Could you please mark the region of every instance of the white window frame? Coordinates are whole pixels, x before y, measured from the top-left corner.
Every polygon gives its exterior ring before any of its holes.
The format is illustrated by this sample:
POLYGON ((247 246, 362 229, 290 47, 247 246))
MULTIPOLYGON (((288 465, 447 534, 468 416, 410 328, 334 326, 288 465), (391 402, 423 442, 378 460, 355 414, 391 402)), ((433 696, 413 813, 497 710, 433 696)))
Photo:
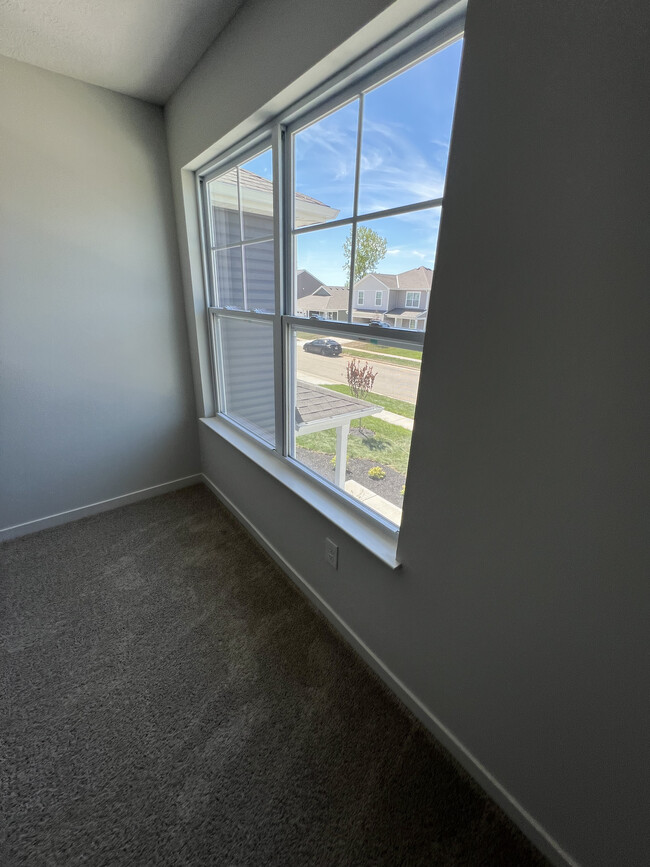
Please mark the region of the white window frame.
POLYGON ((405 301, 405 307, 409 309, 420 308, 421 292, 417 291, 412 291, 410 290, 406 292, 405 301), (409 303, 409 296, 416 298, 415 303, 409 303))
MULTIPOLYGON (((442 207, 443 197, 369 214, 357 214, 359 170, 364 93, 462 38, 464 23, 464 4, 460 1, 457 14, 437 29, 429 25, 427 38, 417 43, 411 32, 404 50, 400 52, 393 43, 384 62, 377 59, 377 52, 371 52, 367 64, 360 62, 361 72, 351 73, 346 80, 341 76, 248 139, 197 171, 195 175, 202 222, 201 239, 213 385, 216 415, 203 421, 329 518, 346 527, 357 540, 393 568, 397 567, 396 550, 399 528, 308 469, 291 456, 295 441, 291 400, 295 367, 290 339, 293 328, 317 330, 319 334, 375 341, 377 336, 397 346, 422 347, 425 331, 411 330, 413 326, 397 328, 389 335, 378 327, 353 321, 353 292, 349 293, 348 322, 324 319, 309 327, 305 318, 298 313, 293 284, 295 277, 294 240, 301 233, 338 226, 351 226, 351 247, 350 278, 354 273, 354 255, 357 225, 374 219, 442 207), (268 148, 272 144, 274 191, 275 284, 275 314, 217 309, 211 303, 214 298, 211 275, 207 192, 209 180, 250 159, 268 148), (355 202, 352 217, 293 229, 293 157, 290 135, 356 98, 360 99, 355 202), (224 414, 215 323, 228 316, 272 322, 274 330, 275 446, 270 445, 224 414)), ((357 306, 364 305, 365 290, 357 290, 357 306)))
POLYGON ((375 292, 375 306, 379 307, 382 305, 383 301, 383 293, 380 289, 375 292))

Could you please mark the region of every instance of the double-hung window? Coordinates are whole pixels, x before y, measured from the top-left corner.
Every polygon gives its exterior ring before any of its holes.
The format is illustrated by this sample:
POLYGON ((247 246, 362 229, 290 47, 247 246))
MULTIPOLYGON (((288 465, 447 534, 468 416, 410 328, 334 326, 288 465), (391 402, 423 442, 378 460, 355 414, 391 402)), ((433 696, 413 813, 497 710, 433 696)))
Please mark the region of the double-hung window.
POLYGON ((417 311, 421 297, 431 289, 461 51, 460 24, 398 60, 393 55, 383 68, 375 61, 371 71, 292 111, 227 157, 198 172, 202 206, 205 273, 214 390, 218 416, 250 438, 250 455, 262 446, 290 473, 299 473, 324 498, 348 508, 392 534, 400 526, 427 313, 417 311), (367 308, 369 298, 383 311, 367 308))

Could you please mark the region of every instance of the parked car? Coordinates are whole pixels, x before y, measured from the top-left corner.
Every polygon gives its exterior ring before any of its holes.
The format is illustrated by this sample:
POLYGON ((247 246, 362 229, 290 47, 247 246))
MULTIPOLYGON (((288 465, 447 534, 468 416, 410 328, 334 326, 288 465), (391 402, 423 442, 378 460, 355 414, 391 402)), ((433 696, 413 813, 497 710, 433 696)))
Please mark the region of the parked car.
POLYGON ((319 338, 306 343, 303 346, 304 351, 330 356, 339 356, 342 352, 342 347, 340 343, 332 339, 319 338))
POLYGON ((382 320, 370 320, 369 325, 377 327, 386 328, 391 328, 392 326, 388 323, 382 320))

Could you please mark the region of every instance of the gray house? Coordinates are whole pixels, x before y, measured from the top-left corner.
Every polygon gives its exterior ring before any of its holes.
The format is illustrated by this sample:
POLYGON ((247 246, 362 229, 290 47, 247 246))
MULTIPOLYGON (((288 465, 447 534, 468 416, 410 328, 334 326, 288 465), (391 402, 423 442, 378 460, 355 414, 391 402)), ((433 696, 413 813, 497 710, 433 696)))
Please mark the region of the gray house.
MULTIPOLYGON (((320 285, 314 292, 308 295, 298 296, 297 307, 298 315, 303 315, 307 317, 316 316, 331 320, 347 321, 349 300, 349 289, 344 287, 320 285)), ((298 274, 310 274, 304 271, 298 274)))
MULTIPOLYGON (((272 310, 274 306, 274 245, 272 240, 273 230, 273 186, 271 180, 240 167, 233 168, 211 181, 208 186, 211 206, 211 232, 215 245, 223 249, 216 251, 216 266, 217 300, 220 305, 248 309, 272 310), (241 250, 227 247, 240 241, 240 232, 247 243, 242 264, 241 250), (244 264, 246 269, 246 281, 241 277, 244 264)), ((300 192, 296 192, 294 200, 294 218, 296 227, 333 220, 340 211, 300 192)), ((311 294, 321 286, 321 282, 304 268, 296 273, 296 298, 311 294)))
POLYGON ((373 320, 382 320, 395 327, 425 330, 433 270, 420 266, 397 274, 384 274, 376 273, 368 274, 358 281, 354 287, 353 308, 353 321, 362 323, 373 320))

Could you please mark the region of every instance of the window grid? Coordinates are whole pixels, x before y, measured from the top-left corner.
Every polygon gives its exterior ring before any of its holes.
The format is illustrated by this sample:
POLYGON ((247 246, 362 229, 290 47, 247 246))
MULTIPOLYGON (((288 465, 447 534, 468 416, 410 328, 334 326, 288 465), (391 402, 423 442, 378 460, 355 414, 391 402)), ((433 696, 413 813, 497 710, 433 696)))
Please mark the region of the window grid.
MULTIPOLYGON (((298 227, 294 223, 295 196, 293 162, 293 136, 328 113, 316 115, 314 109, 309 109, 310 121, 293 122, 289 130, 277 122, 266 131, 272 135, 274 218, 274 233, 267 236, 245 240, 239 166, 236 164, 240 238, 238 243, 218 245, 213 231, 211 210, 208 206, 207 181, 216 176, 214 169, 196 180, 203 183, 202 205, 211 214, 205 224, 207 238, 202 238, 206 276, 206 290, 209 294, 210 336, 212 343, 211 359, 218 412, 227 412, 218 334, 221 320, 233 316, 252 321, 260 318, 274 325, 274 356, 276 423, 275 447, 280 460, 291 460, 295 441, 293 402, 296 369, 292 355, 294 351, 290 344, 291 328, 308 327, 304 319, 296 315, 295 260, 296 238, 303 234, 329 228, 351 226, 351 246, 348 284, 350 288, 347 321, 340 321, 336 315, 327 313, 318 324, 318 332, 331 335, 337 333, 365 339, 377 329, 352 322, 357 227, 359 223, 441 207, 444 200, 440 197, 362 214, 358 213, 364 103, 365 93, 381 85, 388 77, 378 80, 375 73, 375 83, 355 92, 359 102, 355 168, 353 212, 350 217, 298 227), (275 241, 275 313, 230 309, 218 306, 213 261, 215 253, 235 248, 240 250, 244 293, 247 293, 244 249, 268 241, 275 241)), ((381 341, 396 346, 421 346, 425 332, 418 331, 415 319, 395 318, 391 334, 381 341)), ((353 508, 367 512, 374 520, 395 534, 395 527, 361 503, 355 502, 353 508)), ((241 152, 236 158, 240 165, 268 147, 268 137, 263 147, 241 152)), ((454 34, 447 33, 428 54, 443 48, 459 37, 459 27, 454 34)), ((397 68, 394 61, 387 64, 395 69, 390 75, 398 75, 408 67, 397 68)), ((407 299, 417 297, 417 302, 411 305, 406 301, 405 306, 419 306, 418 293, 407 293, 407 299)), ((375 306, 381 305, 384 292, 376 291, 375 306)), ((358 290, 357 304, 364 304, 364 290, 358 290)), ((425 54, 412 60, 411 65, 425 59, 425 54)), ((345 102, 339 101, 331 110, 336 111, 345 102)))

